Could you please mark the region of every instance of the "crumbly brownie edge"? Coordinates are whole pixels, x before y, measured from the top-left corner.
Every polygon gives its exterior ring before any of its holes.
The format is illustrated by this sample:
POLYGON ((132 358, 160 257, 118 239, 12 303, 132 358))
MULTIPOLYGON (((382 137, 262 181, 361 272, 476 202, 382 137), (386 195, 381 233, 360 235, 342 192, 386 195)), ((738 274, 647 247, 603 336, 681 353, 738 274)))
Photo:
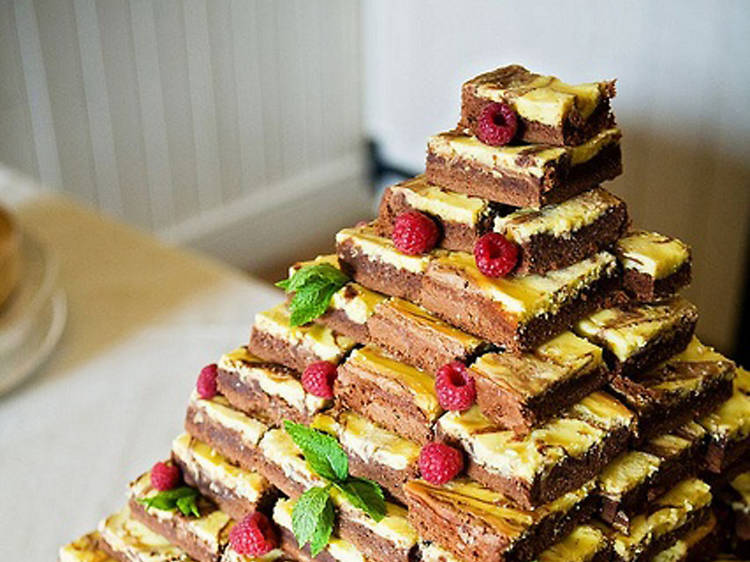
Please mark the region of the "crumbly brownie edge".
POLYGON ((147 512, 144 506, 132 498, 128 502, 132 518, 133 517, 155 533, 162 536, 172 544, 180 548, 197 560, 203 562, 218 562, 220 558, 220 552, 212 552, 211 548, 199 539, 195 534, 191 533, 182 526, 179 516, 173 517, 168 520, 161 520, 147 512))
POLYGON ((400 297, 418 303, 421 290, 422 276, 408 271, 401 270, 390 264, 384 262, 372 260, 367 256, 355 250, 353 243, 346 239, 343 243, 337 244, 337 254, 342 271, 346 274, 365 287, 388 295, 400 297))
POLYGON ((347 540, 353 544, 364 554, 365 558, 377 562, 416 562, 417 552, 416 544, 410 549, 399 548, 385 538, 378 535, 369 529, 339 512, 338 525, 338 534, 342 539, 347 540))
POLYGON ((244 382, 235 374, 219 369, 217 380, 218 388, 221 393, 234 408, 252 416, 256 416, 263 421, 275 426, 285 419, 289 419, 298 423, 309 424, 312 417, 306 410, 302 411, 292 406, 282 399, 265 392, 256 381, 244 382))
POLYGON ((250 341, 248 347, 251 353, 264 360, 281 364, 302 373, 308 364, 321 360, 322 359, 301 345, 294 345, 266 332, 260 330, 254 326, 251 333, 250 341))
POLYGON ((279 466, 271 461, 260 452, 259 453, 257 472, 266 478, 275 488, 279 489, 282 493, 291 498, 295 499, 302 495, 305 491, 305 487, 301 484, 289 478, 279 466))
POLYGON ((518 395, 504 391, 484 376, 475 374, 478 407, 486 417, 503 428, 512 430, 520 436, 526 435, 533 428, 552 418, 562 410, 578 402, 592 392, 606 385, 610 375, 607 367, 603 366, 581 376, 568 378, 553 385, 542 394, 525 403, 518 395))
POLYGON ((731 440, 726 439, 721 441, 709 440, 705 454, 704 468, 710 472, 717 473, 723 473, 737 461, 745 456, 750 450, 750 437, 746 437, 745 439, 731 440))
POLYGON ((344 447, 349 459, 349 467, 351 475, 369 479, 375 481, 388 491, 395 499, 402 503, 406 503, 406 497, 403 491, 403 486, 408 480, 416 478, 419 473, 416 461, 403 470, 398 470, 372 460, 364 460, 349 449, 344 447))
POLYGON ((112 558, 120 562, 133 562, 127 554, 115 550, 107 543, 105 538, 100 536, 97 542, 98 548, 103 551, 112 558))
POLYGON ((256 447, 249 447, 244 443, 240 434, 234 430, 224 427, 203 415, 203 421, 199 423, 195 422, 196 414, 202 414, 191 405, 189 405, 185 421, 185 431, 193 437, 209 445, 232 462, 249 471, 256 471, 259 463, 258 458, 259 454, 256 447))
POLYGON ((657 280, 649 275, 630 268, 625 269, 623 273, 623 288, 631 295, 634 300, 641 302, 653 302, 673 295, 679 292, 680 290, 689 285, 692 279, 692 263, 689 259, 673 273, 662 279, 657 280))
POLYGON ((318 562, 339 562, 327 550, 323 550, 314 559, 310 553, 309 544, 301 549, 292 531, 280 525, 277 525, 279 533, 279 546, 281 550, 295 560, 302 562, 310 562, 314 560, 318 562))
POLYGON ((351 320, 343 310, 330 309, 317 321, 326 326, 335 332, 350 338, 356 342, 363 345, 369 342, 370 338, 367 325, 358 323, 351 320))
POLYGON ((388 430, 398 434, 406 439, 425 444, 431 440, 433 436, 432 424, 414 403, 411 397, 397 396, 384 392, 380 386, 358 376, 347 362, 338 368, 338 375, 334 385, 334 394, 338 405, 353 410, 366 418, 388 430))

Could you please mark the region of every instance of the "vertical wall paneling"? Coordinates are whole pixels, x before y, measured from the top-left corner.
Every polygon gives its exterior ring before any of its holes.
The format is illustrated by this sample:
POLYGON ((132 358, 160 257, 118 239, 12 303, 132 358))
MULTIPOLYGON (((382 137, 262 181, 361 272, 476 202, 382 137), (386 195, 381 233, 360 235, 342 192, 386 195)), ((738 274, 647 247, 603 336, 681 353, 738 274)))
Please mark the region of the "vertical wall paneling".
POLYGON ((122 204, 109 103, 101 46, 99 26, 95 2, 91 0, 73 0, 81 61, 82 76, 93 155, 95 179, 101 207, 110 213, 120 217, 123 213, 122 204))

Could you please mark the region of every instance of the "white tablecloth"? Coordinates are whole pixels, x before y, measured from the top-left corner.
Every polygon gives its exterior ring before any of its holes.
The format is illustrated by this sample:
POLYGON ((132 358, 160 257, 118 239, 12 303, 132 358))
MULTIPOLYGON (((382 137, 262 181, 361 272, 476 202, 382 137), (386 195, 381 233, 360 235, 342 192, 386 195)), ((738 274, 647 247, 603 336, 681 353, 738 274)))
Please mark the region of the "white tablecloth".
POLYGON ((0 169, 0 201, 13 204, 23 227, 55 248, 61 260, 61 283, 68 295, 69 319, 59 347, 31 381, 0 400, 0 560, 51 561, 62 544, 95 527, 98 520, 124 503, 127 482, 168 454, 171 441, 181 430, 187 398, 200 368, 233 347, 247 341, 253 314, 279 301, 279 292, 213 261, 159 244, 152 238, 97 215, 63 199, 35 194, 27 189, 6 190, 7 174, 0 169))

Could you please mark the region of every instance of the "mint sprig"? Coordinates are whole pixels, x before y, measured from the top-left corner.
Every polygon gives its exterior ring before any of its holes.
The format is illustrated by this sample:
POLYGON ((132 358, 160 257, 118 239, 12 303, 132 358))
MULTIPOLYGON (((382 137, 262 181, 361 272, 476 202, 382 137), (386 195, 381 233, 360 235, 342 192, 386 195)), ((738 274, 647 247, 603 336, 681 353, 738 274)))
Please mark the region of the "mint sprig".
POLYGON ((308 489, 295 503, 292 514, 292 529, 299 545, 303 546, 309 541, 312 556, 319 554, 327 544, 333 529, 334 513, 330 494, 334 487, 357 508, 362 510, 376 521, 381 521, 386 513, 384 495, 379 485, 367 479, 353 477, 349 475, 348 457, 336 439, 332 436, 300 424, 285 420, 284 427, 286 431, 301 450, 310 468, 320 477, 328 481, 327 485, 308 489))
POLYGON ((326 263, 302 267, 287 279, 277 282, 276 286, 284 289, 286 293, 293 295, 289 305, 290 313, 290 323, 292 327, 303 325, 323 315, 326 311, 334 294, 348 282, 349 278, 337 268, 326 263))
POLYGON ((152 496, 141 498, 137 498, 137 502, 142 504, 149 508, 153 508, 161 510, 170 511, 177 509, 185 516, 191 516, 200 517, 200 513, 197 506, 196 501, 199 492, 195 489, 187 486, 181 486, 170 490, 162 491, 152 496))

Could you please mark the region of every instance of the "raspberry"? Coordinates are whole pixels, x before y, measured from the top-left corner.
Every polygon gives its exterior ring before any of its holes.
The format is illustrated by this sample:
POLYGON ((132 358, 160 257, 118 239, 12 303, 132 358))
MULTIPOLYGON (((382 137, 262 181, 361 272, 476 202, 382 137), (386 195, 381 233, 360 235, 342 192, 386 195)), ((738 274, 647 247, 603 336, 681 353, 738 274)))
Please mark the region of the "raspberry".
POLYGON ((463 458, 461 452, 456 449, 441 443, 429 443, 421 449, 419 460, 419 466, 422 477, 431 484, 440 485, 450 481, 462 471, 464 464, 463 458))
POLYGON ((333 398, 333 384, 337 376, 337 367, 333 363, 326 361, 318 361, 307 366, 302 375, 302 381, 303 387, 306 391, 315 396, 323 398, 333 398))
POLYGON ((477 120, 476 129, 475 133, 478 139, 483 143, 492 146, 500 146, 508 144, 514 137, 517 131, 517 117, 515 112, 508 104, 494 102, 486 105, 482 110, 477 120))
POLYGON ((418 211, 408 211, 401 214, 396 218, 392 235, 392 239, 397 249, 401 252, 408 255, 418 255, 429 251, 434 248, 437 243, 439 235, 438 227, 432 219, 426 215, 418 211))
POLYGON ((517 245, 500 234, 492 232, 484 235, 476 242, 474 249, 475 262, 479 270, 487 277, 503 277, 510 273, 516 266, 518 258, 518 249, 517 245))
POLYGON ((204 399, 212 399, 217 393, 217 376, 218 372, 216 364, 209 364, 202 369, 199 375, 196 386, 199 396, 204 399))
POLYGON ((259 512, 253 512, 245 517, 231 528, 229 535, 229 539, 231 546, 235 552, 242 555, 257 556, 261 556, 266 554, 275 548, 278 543, 278 539, 276 533, 268 519, 265 515, 259 512))
POLYGON ((181 475, 179 467, 175 465, 162 462, 157 462, 152 468, 150 478, 151 486, 157 490, 163 491, 169 490, 177 486, 181 479, 181 475))
POLYGON ((466 410, 472 406, 476 397, 475 383, 468 370, 464 364, 458 361, 454 361, 441 367, 437 372, 435 383, 435 388, 439 403, 445 410, 458 411, 462 411, 466 410))

